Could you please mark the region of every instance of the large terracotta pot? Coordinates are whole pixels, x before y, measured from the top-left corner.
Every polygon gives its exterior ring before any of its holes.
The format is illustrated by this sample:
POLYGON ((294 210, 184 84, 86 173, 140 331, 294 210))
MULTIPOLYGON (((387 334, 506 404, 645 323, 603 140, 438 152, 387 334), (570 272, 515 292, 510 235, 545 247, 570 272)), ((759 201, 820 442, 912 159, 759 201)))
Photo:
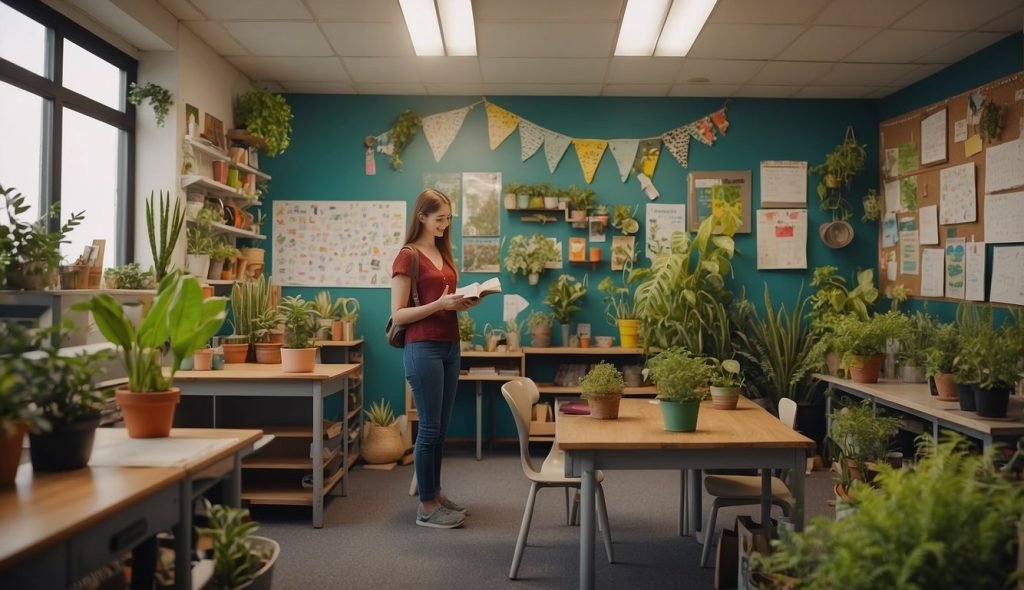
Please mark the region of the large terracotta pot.
POLYGON ((880 370, 885 356, 881 354, 876 354, 866 357, 853 355, 849 368, 852 381, 859 383, 877 383, 880 370))
POLYGON ((224 353, 225 363, 231 364, 238 363, 245 363, 249 347, 248 343, 232 344, 226 343, 222 345, 224 353))
POLYGON ((282 343, 257 343, 255 346, 257 363, 264 364, 280 364, 282 361, 281 353, 282 347, 282 343))
POLYGON ((122 410, 129 437, 134 438, 159 438, 168 436, 172 427, 176 407, 180 399, 180 389, 172 386, 167 392, 131 392, 126 385, 115 389, 115 399, 122 410))

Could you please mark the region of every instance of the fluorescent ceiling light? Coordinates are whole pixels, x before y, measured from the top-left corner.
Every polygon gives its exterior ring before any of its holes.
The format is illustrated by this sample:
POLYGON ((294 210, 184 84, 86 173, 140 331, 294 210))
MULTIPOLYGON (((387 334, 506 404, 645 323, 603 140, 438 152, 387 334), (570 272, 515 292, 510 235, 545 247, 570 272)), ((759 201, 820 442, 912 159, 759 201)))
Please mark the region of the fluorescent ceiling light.
POLYGON ((477 56, 475 33, 475 28, 471 0, 437 0, 437 4, 440 15, 440 20, 444 35, 444 43, 448 56, 477 56))
POLYGON ((713 10, 717 0, 674 0, 657 44, 655 55, 662 56, 686 56, 713 10))
POLYGON ((614 56, 652 56, 671 0, 628 0, 621 25, 614 56))
POLYGON ((433 0, 399 0, 399 1, 415 52, 417 56, 445 56, 438 19, 433 0))

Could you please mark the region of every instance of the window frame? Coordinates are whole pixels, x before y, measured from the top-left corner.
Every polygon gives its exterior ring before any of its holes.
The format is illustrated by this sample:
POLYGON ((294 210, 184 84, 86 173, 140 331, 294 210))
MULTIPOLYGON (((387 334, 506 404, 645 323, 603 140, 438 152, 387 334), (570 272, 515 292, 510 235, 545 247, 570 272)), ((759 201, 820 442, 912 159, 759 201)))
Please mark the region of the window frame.
MULTIPOLYGON (((118 155, 118 210, 123 212, 116 225, 118 249, 115 253, 115 263, 121 264, 134 259, 135 209, 135 107, 126 101, 127 89, 131 83, 137 82, 138 61, 57 11, 36 0, 0 0, 5 4, 47 28, 45 66, 47 76, 42 76, 0 57, 0 80, 22 90, 41 97, 44 101, 41 171, 39 203, 41 211, 46 211, 52 204, 61 202, 63 111, 67 108, 116 128, 124 133, 118 155), (65 39, 119 68, 124 73, 121 93, 125 108, 124 113, 63 86, 63 52, 65 39)), ((59 229, 60 219, 50 219, 50 231, 59 229)))

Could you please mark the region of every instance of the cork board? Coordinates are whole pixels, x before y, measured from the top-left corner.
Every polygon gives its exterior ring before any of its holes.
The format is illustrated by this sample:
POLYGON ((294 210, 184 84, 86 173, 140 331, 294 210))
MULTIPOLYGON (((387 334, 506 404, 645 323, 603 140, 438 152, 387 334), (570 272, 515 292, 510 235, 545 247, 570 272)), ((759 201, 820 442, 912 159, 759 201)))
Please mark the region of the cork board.
MULTIPOLYGON (((879 286, 882 293, 889 294, 894 286, 903 285, 910 298, 957 302, 966 300, 959 292, 945 291, 945 272, 940 294, 934 294, 936 285, 922 285, 921 267, 925 249, 945 249, 950 240, 964 239, 966 244, 985 241, 984 229, 986 194, 986 155, 989 150, 1018 139, 1024 120, 1024 72, 1019 72, 964 93, 882 122, 879 127, 879 190, 883 207, 883 219, 879 221, 879 286), (969 101, 976 91, 1001 107, 1002 130, 997 139, 983 144, 980 151, 968 157, 967 152, 972 136, 978 135, 978 126, 971 116, 969 101), (899 202, 896 232, 911 225, 918 229, 919 241, 915 262, 905 246, 911 242, 902 239, 894 245, 887 246, 885 217, 887 184, 890 189, 898 187, 899 202), (972 171, 975 192, 973 217, 967 207, 952 207, 956 199, 947 198, 945 213, 941 201, 943 175, 951 188, 955 177, 959 179, 961 188, 969 186, 972 171), (938 243, 921 244, 922 208, 935 207, 938 226, 938 243), (922 154, 922 134, 945 134, 945 153, 940 149, 931 149, 922 154), (957 126, 960 121, 961 130, 966 123, 966 141, 957 137, 957 126), (916 159, 917 168, 909 171, 905 169, 910 159, 916 159), (889 264, 895 264, 895 279, 890 279, 889 264), (916 208, 909 206, 916 198, 916 208)), ((992 191, 998 194, 1024 190, 1019 187, 992 191)), ((987 272, 982 292, 984 300, 988 299, 987 272)), ((993 261, 990 247, 985 263, 990 269, 993 261)), ((930 252, 930 256, 942 256, 937 252, 930 252)))

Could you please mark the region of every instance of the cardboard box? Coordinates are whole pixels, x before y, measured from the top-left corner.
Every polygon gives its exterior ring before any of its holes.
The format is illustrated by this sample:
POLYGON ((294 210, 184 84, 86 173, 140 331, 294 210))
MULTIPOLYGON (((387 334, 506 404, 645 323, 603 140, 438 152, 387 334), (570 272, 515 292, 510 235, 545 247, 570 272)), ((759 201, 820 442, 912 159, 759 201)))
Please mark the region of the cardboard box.
MULTIPOLYGON (((754 553, 769 554, 771 550, 767 532, 749 516, 739 516, 736 522, 736 531, 738 546, 737 589, 742 590, 755 590, 756 586, 750 583, 750 556, 754 553)), ((773 521, 772 525, 777 529, 777 524, 773 521)))
POLYGON ((737 585, 738 559, 738 536, 734 530, 722 529, 718 539, 714 578, 714 590, 736 589, 737 585))

